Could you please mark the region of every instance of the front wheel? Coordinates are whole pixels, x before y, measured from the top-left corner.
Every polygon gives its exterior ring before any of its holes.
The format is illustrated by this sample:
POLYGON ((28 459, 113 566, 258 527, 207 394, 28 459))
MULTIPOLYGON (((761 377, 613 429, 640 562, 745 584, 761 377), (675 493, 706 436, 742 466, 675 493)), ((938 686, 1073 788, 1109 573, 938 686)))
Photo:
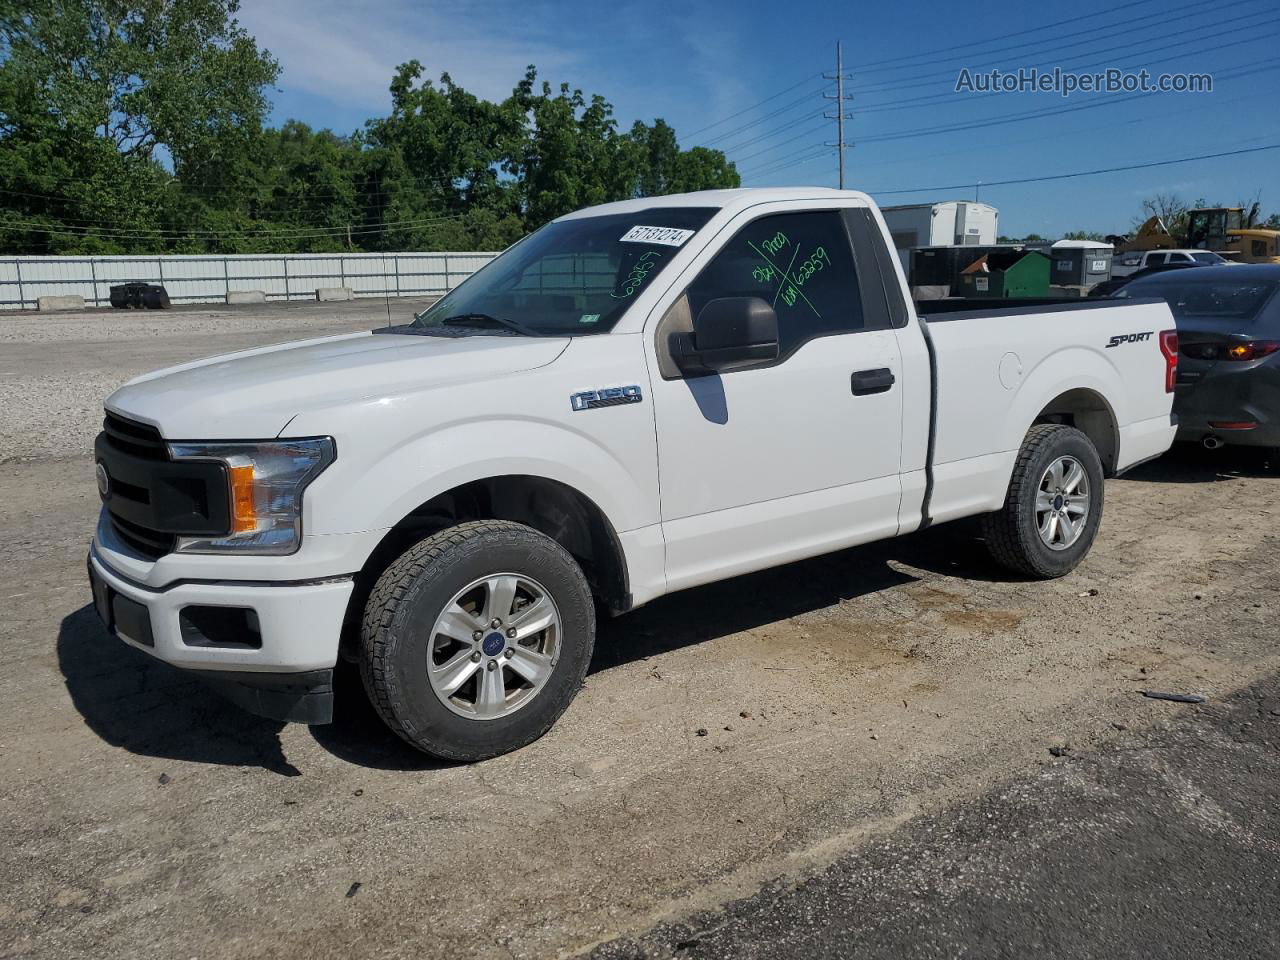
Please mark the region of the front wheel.
POLYGON ((543 735, 563 713, 582 684, 594 645, 595 615, 590 590, 578 564, 557 542, 529 527, 505 521, 475 521, 451 527, 414 545, 383 572, 366 603, 362 628, 362 677, 373 704, 391 730, 422 751, 447 759, 476 762, 522 747, 543 735))
POLYGON ((1018 455, 1002 510, 983 517, 983 530, 987 545, 996 561, 1019 574, 1044 579, 1062 576, 1074 569, 1088 553, 1098 530, 1103 510, 1103 470, 1097 451, 1087 435, 1072 427, 1056 424, 1036 424, 1028 431, 1018 455))

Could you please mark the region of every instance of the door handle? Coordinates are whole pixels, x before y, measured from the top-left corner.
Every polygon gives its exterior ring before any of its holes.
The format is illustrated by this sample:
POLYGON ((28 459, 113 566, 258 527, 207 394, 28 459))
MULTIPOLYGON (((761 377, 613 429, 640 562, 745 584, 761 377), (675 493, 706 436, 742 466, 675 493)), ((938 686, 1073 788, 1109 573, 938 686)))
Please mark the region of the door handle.
POLYGON ((851 390, 853 395, 860 396, 882 393, 889 391, 895 382, 895 376, 889 368, 880 368, 855 372, 851 376, 851 390))

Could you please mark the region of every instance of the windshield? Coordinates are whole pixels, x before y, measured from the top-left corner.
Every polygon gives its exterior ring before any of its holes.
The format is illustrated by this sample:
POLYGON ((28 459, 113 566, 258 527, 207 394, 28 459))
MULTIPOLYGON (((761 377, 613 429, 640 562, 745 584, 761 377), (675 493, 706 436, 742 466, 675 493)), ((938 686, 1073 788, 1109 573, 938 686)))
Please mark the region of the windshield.
POLYGON ((717 212, 716 208, 657 207, 632 213, 586 217, 550 223, 517 243, 416 318, 413 327, 452 325, 485 328, 500 327, 535 336, 600 334, 610 331, 625 310, 677 254, 680 248, 717 212))
POLYGON ((1199 252, 1191 255, 1193 260, 1200 263, 1207 264, 1218 264, 1227 262, 1224 259, 1215 253, 1207 252, 1199 252))
POLYGON ((1235 281, 1221 277, 1219 271, 1203 271, 1218 274, 1215 278, 1195 277, 1202 272, 1197 269, 1164 272, 1132 281, 1114 294, 1115 298, 1163 298, 1169 305, 1176 319, 1187 317, 1204 318, 1208 317, 1252 321, 1259 315, 1262 307, 1275 291, 1278 285, 1274 280, 1235 281))

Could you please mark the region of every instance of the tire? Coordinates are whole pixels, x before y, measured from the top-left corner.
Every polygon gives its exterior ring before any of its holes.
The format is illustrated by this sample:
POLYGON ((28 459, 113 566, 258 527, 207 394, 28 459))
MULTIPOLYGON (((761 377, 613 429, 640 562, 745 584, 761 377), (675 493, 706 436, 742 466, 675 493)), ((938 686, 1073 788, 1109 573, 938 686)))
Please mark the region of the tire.
POLYGON ((444 759, 469 762, 490 758, 523 747, 542 736, 564 712, 582 685, 595 643, 595 612, 590 589, 577 562, 557 542, 529 527, 512 522, 487 520, 458 524, 415 544, 388 567, 378 579, 365 606, 361 634, 361 674, 371 702, 391 730, 418 749, 444 759), (518 581, 506 607, 516 613, 499 628, 482 627, 483 639, 469 644, 470 630, 489 606, 498 612, 505 597, 491 585, 518 581), (527 638, 508 639, 509 631, 531 629, 546 615, 558 617, 557 624, 527 638), (451 663, 454 678, 469 670, 468 679, 452 694, 443 691, 451 663), (532 610, 539 596, 551 599, 550 615, 532 610), (537 686, 516 669, 543 677, 537 686), (530 621, 521 614, 539 614, 530 621))
POLYGON ((1096 536, 1103 514, 1103 470, 1097 451, 1087 436, 1073 427, 1055 424, 1036 424, 1028 431, 1018 455, 1002 510, 983 516, 983 533, 990 553, 999 564, 1015 572, 1032 578, 1047 579, 1063 576, 1075 568, 1087 554, 1096 536), (1072 461, 1080 465, 1087 483, 1086 494, 1061 498, 1052 493, 1053 483, 1047 472, 1053 467, 1072 461), (1051 545, 1042 534, 1041 519, 1050 520, 1049 514, 1038 511, 1042 482, 1049 482, 1051 510, 1063 514, 1056 508, 1060 502, 1066 512, 1086 508, 1085 514, 1069 513, 1067 519, 1073 532, 1084 522, 1082 528, 1068 544, 1067 524, 1050 525, 1056 544, 1051 545))

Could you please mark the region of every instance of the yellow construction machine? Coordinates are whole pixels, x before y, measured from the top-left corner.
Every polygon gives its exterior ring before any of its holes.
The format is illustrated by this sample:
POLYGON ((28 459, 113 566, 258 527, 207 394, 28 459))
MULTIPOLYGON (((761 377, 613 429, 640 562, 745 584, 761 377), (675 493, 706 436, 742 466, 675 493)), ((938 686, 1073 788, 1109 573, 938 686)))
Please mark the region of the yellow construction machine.
POLYGON ((1280 231, 1256 226, 1258 207, 1256 203, 1247 212, 1241 207, 1196 208, 1188 212, 1185 235, 1175 236, 1160 216, 1152 216, 1140 226, 1132 237, 1116 236, 1106 238, 1116 246, 1117 253, 1166 249, 1202 249, 1214 251, 1227 259, 1244 263, 1280 263, 1280 231))

